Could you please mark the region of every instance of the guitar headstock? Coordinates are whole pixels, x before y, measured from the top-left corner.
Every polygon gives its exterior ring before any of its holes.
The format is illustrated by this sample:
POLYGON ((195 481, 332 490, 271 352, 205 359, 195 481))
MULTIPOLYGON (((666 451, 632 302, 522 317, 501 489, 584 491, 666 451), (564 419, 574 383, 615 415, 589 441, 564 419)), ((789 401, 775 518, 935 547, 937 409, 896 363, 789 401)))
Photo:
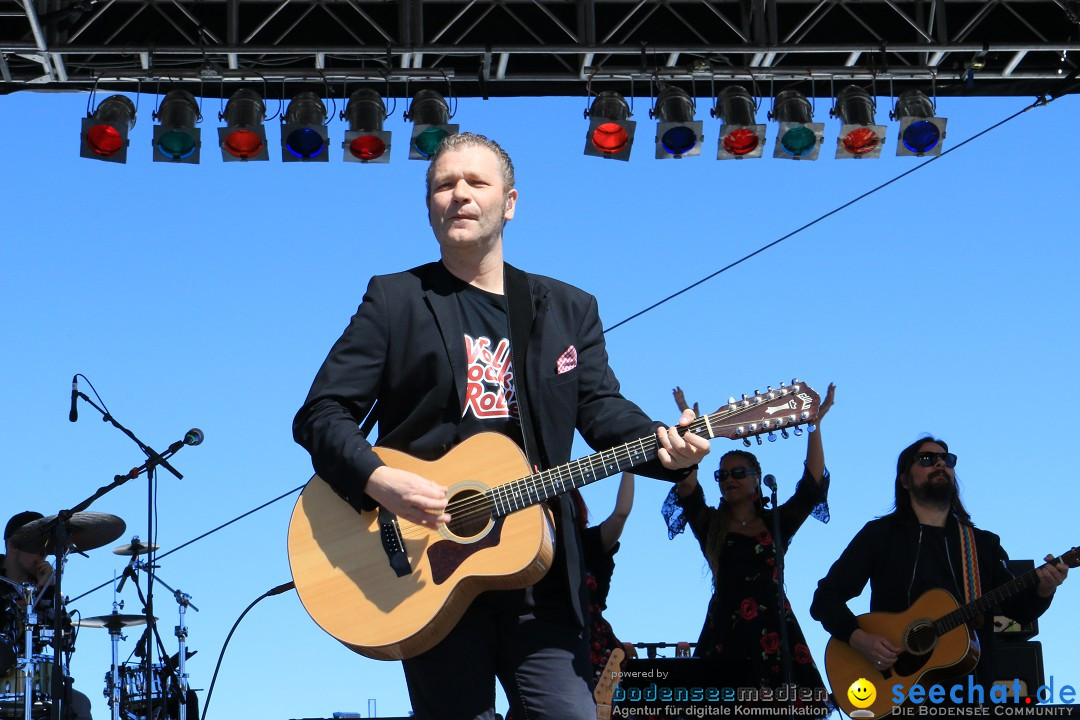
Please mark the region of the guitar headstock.
POLYGON ((1069 551, 1062 554, 1058 560, 1070 568, 1075 568, 1080 566, 1080 548, 1074 547, 1069 551))
POLYGON ((742 439, 745 445, 750 445, 749 438, 757 437, 760 445, 760 435, 767 434, 770 441, 776 440, 776 433, 787 439, 789 430, 793 430, 794 434, 801 435, 801 426, 811 424, 816 420, 820 407, 820 396, 808 385, 795 380, 789 385, 780 384, 778 390, 769 386, 765 392, 756 392, 751 396, 743 395, 741 399, 729 398, 729 403, 711 414, 699 418, 694 424, 701 423, 708 437, 725 437, 731 439, 742 439))

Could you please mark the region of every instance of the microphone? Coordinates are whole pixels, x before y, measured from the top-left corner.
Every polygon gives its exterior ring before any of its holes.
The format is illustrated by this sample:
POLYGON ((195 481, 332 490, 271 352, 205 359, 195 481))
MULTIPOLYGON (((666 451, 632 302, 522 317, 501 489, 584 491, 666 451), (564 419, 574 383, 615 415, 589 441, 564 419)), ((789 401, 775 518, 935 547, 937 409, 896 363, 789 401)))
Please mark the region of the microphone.
POLYGON ((204 438, 203 432, 197 428, 191 428, 185 435, 183 440, 177 441, 171 444, 165 452, 171 455, 177 453, 184 445, 195 446, 201 444, 204 438))
POLYGON ((763 477, 762 481, 771 491, 776 492, 777 488, 776 480, 774 476, 770 474, 768 474, 763 477))
POLYGON ((78 418, 77 409, 78 390, 77 385, 77 374, 73 376, 72 382, 71 401, 69 416, 69 422, 76 422, 78 418))

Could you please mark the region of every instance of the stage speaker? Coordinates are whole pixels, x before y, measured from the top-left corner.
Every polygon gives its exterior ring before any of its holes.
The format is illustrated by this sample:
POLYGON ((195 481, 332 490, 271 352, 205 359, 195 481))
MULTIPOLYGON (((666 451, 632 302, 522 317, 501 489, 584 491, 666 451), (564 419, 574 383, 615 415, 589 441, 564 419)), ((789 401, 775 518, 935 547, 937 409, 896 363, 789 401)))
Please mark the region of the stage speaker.
MULTIPOLYGON (((1036 636, 1039 632, 1037 619, 1026 623, 1021 623, 1006 616, 999 607, 993 610, 994 616, 994 625, 995 641, 1024 641, 1036 636)), ((1032 560, 1008 560, 1006 564, 1008 569, 1015 578, 1021 575, 1034 570, 1036 563, 1032 560)))
POLYGON ((1015 681, 1019 680, 1020 698, 1031 697, 1034 703, 1036 690, 1045 683, 1041 643, 1036 641, 998 643, 995 648, 996 662, 994 685, 1001 685, 1005 686, 1009 700, 1013 700, 1016 685, 1015 681))

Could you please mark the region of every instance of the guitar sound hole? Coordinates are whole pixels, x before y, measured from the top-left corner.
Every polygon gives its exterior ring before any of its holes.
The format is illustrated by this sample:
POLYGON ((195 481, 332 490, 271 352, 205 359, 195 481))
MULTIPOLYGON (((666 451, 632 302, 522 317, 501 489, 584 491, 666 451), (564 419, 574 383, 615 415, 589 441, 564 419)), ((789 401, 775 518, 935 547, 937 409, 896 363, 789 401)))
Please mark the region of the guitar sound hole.
POLYGON ((454 495, 448 503, 447 511, 451 516, 451 521, 447 526, 450 532, 459 537, 468 538, 478 535, 487 527, 491 520, 492 502, 482 493, 475 490, 465 490, 454 495))
POLYGON ((927 621, 919 621, 911 626, 908 633, 906 641, 907 650, 913 654, 920 655, 926 654, 932 650, 936 644, 937 636, 931 623, 927 621))

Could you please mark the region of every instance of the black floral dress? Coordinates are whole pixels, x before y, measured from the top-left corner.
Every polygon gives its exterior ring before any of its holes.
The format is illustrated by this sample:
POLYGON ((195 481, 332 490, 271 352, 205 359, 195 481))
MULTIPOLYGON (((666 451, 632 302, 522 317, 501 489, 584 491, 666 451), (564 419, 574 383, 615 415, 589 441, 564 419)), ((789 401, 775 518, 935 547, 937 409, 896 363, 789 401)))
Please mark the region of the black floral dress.
POLYGON ((590 658, 593 668, 591 685, 595 686, 607 662, 612 650, 622 646, 610 624, 602 615, 607 606, 606 601, 615 564, 614 557, 620 547, 617 541, 609 551, 604 550, 599 525, 587 528, 582 535, 586 581, 589 592, 590 642, 590 658))
MULTIPOLYGON (((763 517, 767 530, 753 537, 732 531, 726 536, 714 579, 714 591, 694 655, 721 659, 730 686, 766 688, 779 688, 783 682, 777 586, 778 573, 770 510, 763 517)), ((793 496, 780 507, 781 529, 786 545, 811 512, 824 521, 828 519, 826 501, 828 475, 819 487, 805 473, 793 496)), ((797 621, 787 603, 783 613, 791 649, 793 680, 800 690, 825 688, 797 621)), ((704 553, 710 530, 715 532, 720 520, 720 510, 707 506, 700 484, 685 500, 677 498, 677 488, 673 488, 674 502, 681 509, 704 553)))

